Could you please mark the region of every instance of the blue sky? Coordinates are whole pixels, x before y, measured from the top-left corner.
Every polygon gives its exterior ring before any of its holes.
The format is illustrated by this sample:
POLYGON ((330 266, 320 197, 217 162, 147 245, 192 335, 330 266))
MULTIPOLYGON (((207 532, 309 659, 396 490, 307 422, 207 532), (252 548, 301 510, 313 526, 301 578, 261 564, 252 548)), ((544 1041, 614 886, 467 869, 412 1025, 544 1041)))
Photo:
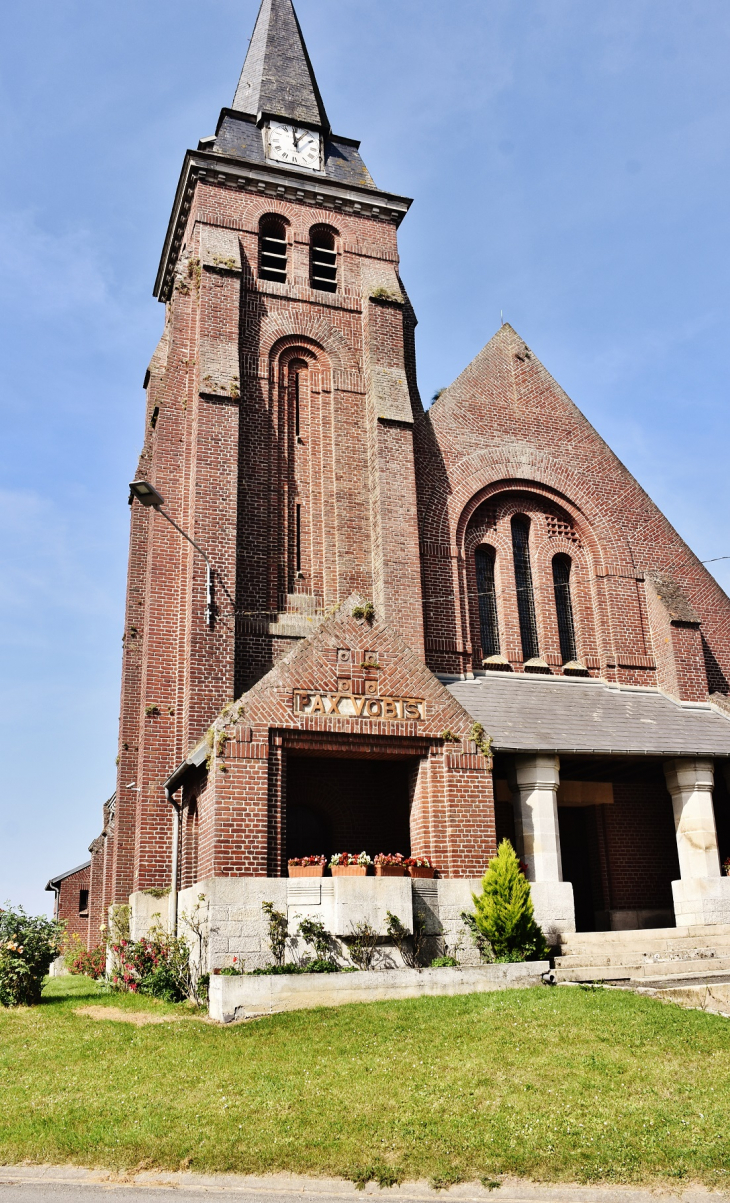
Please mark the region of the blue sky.
MULTIPOLYGON (((416 198, 401 231, 402 274, 418 314, 419 381, 424 398, 450 382, 493 334, 503 312, 702 558, 729 555, 728 196, 730 181, 730 5, 717 0, 297 0, 298 11, 334 131, 362 139, 362 153, 378 185, 416 198)), ((0 132, 5 170, 0 181, 0 406, 0 737, 5 756, 0 788, 0 895, 41 911, 51 902, 42 889, 48 877, 82 862, 114 783, 128 514, 126 490, 142 440, 143 376, 164 320, 151 289, 184 150, 214 130, 219 108, 230 103, 256 15, 257 0, 100 0, 23 0, 5 18, 0 56, 0 132)), ((710 566, 730 589, 730 559, 710 566)))

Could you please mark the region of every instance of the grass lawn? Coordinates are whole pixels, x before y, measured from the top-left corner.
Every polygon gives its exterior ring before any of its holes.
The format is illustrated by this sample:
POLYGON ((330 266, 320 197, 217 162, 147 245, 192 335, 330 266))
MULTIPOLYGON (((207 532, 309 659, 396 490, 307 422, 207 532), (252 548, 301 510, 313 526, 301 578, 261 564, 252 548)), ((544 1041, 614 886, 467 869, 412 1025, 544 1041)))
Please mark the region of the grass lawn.
POLYGON ((138 1167, 258 1173, 281 1170, 379 1180, 426 1177, 440 1183, 512 1173, 542 1180, 633 1182, 700 1180, 716 1188, 730 1183, 730 1020, 618 991, 544 987, 476 995, 356 1005, 279 1015, 227 1028, 211 1025, 178 1006, 107 993, 88 978, 50 980, 41 1007, 0 1011, 0 1162, 68 1162, 117 1169, 138 1167), (180 1016, 179 1021, 141 1027, 75 1014, 81 1005, 97 1005, 180 1016))

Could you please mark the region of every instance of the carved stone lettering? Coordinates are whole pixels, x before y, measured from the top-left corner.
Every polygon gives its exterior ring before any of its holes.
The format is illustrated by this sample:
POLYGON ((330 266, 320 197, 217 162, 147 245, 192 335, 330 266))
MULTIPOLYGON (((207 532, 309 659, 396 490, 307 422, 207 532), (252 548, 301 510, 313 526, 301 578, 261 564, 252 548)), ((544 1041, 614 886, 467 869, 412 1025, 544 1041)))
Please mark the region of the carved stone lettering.
POLYGON ((349 717, 398 721, 425 721, 425 700, 420 698, 380 696, 361 696, 340 692, 334 693, 313 691, 295 690, 293 694, 293 709, 295 714, 349 717))

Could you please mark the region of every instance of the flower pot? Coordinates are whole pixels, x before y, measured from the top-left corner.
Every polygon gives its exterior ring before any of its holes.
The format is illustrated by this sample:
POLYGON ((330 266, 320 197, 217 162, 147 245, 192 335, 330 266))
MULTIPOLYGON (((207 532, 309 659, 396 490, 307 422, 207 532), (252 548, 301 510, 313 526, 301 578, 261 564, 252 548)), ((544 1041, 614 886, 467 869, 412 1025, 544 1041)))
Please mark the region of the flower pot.
POLYGON ((402 865, 375 865, 375 876, 380 877, 400 877, 405 875, 406 871, 402 865))
POLYGON ((331 873, 333 877, 342 876, 366 876, 368 867, 364 865, 331 866, 331 873))
POLYGON ((435 872, 434 868, 410 866, 407 869, 408 875, 412 878, 426 878, 430 879, 434 878, 435 872))
POLYGON ((321 865, 305 866, 294 866, 290 865, 288 868, 288 874, 290 878, 299 877, 323 877, 325 866, 321 865))

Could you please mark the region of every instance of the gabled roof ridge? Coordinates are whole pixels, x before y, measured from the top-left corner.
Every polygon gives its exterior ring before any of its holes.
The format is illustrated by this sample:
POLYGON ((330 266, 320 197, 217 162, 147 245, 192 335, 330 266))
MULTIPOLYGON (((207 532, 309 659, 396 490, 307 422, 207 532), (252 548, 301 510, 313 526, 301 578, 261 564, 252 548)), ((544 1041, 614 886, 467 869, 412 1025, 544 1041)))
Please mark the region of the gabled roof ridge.
POLYGON ((498 342, 514 339, 520 342, 531 358, 535 358, 542 368, 547 371, 531 350, 519 333, 508 322, 503 322, 492 336, 472 358, 453 381, 439 393, 438 397, 429 408, 429 413, 446 400, 450 399, 449 395, 452 391, 481 358, 486 357, 488 353, 498 342))
POLYGON ((49 879, 45 889, 49 891, 53 890, 56 883, 59 883, 78 872, 88 868, 91 866, 91 860, 87 860, 87 861, 77 866, 76 867, 49 879))

